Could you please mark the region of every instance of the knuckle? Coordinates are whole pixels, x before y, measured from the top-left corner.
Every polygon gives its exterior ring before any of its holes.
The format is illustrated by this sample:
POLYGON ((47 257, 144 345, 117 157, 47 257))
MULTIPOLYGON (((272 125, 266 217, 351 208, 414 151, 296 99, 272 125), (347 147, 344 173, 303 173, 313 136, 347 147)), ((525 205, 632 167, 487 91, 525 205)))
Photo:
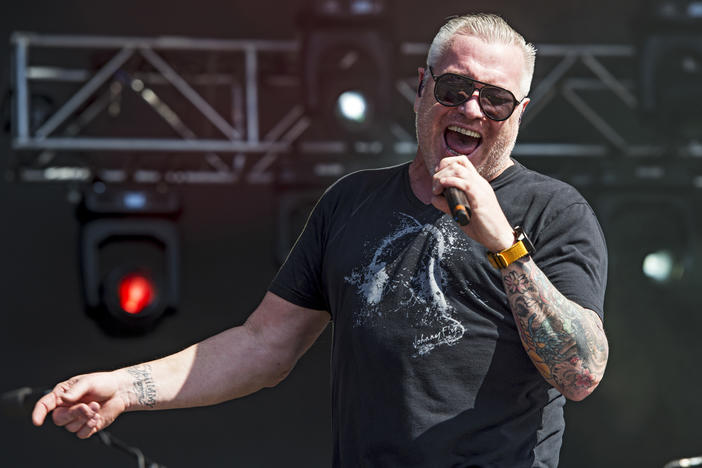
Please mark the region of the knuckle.
POLYGON ((76 410, 79 414, 87 419, 89 419, 94 413, 94 411, 86 404, 80 404, 76 409, 76 410))
POLYGON ((55 386, 49 394, 50 395, 59 395, 65 391, 66 382, 61 382, 55 385, 55 386))

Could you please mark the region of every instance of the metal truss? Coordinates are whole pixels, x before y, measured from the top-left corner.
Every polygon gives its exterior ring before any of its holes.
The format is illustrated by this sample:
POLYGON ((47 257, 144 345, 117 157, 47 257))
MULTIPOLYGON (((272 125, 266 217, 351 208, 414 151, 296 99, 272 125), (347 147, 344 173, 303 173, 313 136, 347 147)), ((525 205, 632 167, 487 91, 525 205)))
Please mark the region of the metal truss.
MULTIPOLYGON (((521 124, 521 135, 513 153, 517 156, 594 157, 661 156, 671 154, 683 156, 702 156, 702 145, 696 142, 687 142, 672 149, 668 147, 663 136, 657 134, 641 118, 636 90, 638 78, 635 73, 638 58, 635 47, 628 45, 566 45, 545 44, 537 46, 536 72, 529 97, 531 101, 521 124), (538 126, 552 128, 554 123, 559 123, 561 127, 570 127, 572 131, 569 137, 541 134, 531 129, 538 126), (572 139, 578 142, 567 142, 572 139)), ((425 44, 403 44, 403 52, 423 56, 428 50, 425 44)), ((404 92, 408 99, 413 97, 408 88, 404 92)))
POLYGON ((137 38, 90 36, 60 36, 17 33, 12 35, 13 53, 13 131, 12 146, 15 151, 32 155, 28 164, 17 161, 18 176, 22 181, 88 180, 97 175, 106 182, 230 183, 240 181, 245 165, 249 181, 271 181, 266 171, 277 153, 289 151, 290 145, 310 125, 300 105, 293 105, 262 137, 259 114, 259 60, 266 55, 296 53, 298 46, 294 41, 236 40, 216 40, 167 37, 157 38, 137 38), (130 137, 109 135, 83 135, 82 131, 100 115, 107 113, 126 91, 136 93, 172 131, 173 137, 130 137), (148 153, 189 153, 204 159, 208 167, 195 170, 180 170, 132 168, 129 174, 122 168, 91 164, 67 166, 61 163, 61 155, 71 152, 89 153, 133 153, 144 159, 148 153), (200 73, 185 77, 163 57, 164 52, 179 54, 230 53, 243 73, 243 84, 236 73, 200 73), (30 126, 32 84, 41 83, 79 83, 81 87, 35 129, 30 126), (95 70, 29 63, 30 53, 37 49, 112 51, 111 58, 95 70), (168 84, 177 91, 177 99, 188 103, 207 124, 218 131, 218 138, 199 138, 172 103, 165 100, 154 88, 168 84), (228 87, 230 96, 228 118, 198 91, 197 87, 228 87), (150 71, 135 70, 129 62, 137 55, 150 71), (227 162, 219 153, 235 154, 227 162), (254 155, 260 156, 252 165, 247 162, 254 155))
POLYGON ((626 64, 627 68, 635 69, 635 51, 633 47, 620 45, 596 46, 563 46, 547 45, 539 48, 539 56, 543 59, 555 59, 557 63, 551 68, 549 72, 535 87, 532 96, 534 104, 525 117, 524 126, 528 127, 548 105, 558 96, 565 100, 576 113, 599 134, 603 141, 598 144, 575 146, 574 153, 584 155, 605 155, 614 153, 625 156, 653 156, 661 153, 662 147, 640 140, 644 133, 638 125, 636 135, 628 138, 617 127, 616 118, 622 116, 630 122, 639 121, 637 110, 639 106, 637 97, 634 93, 635 77, 618 78, 604 65, 604 60, 608 60, 626 64), (593 92, 607 93, 608 107, 598 112, 580 93, 593 92), (590 77, 574 76, 569 74, 580 63, 591 75, 590 77), (612 115, 612 110, 617 110, 616 114, 612 115))
MULTIPOLYGON (((13 148, 16 152, 10 168, 20 182, 87 182, 98 178, 109 183, 272 183, 281 178, 292 184, 336 177, 359 165, 374 161, 408 160, 416 150, 411 119, 390 122, 388 139, 381 141, 357 139, 320 140, 309 137, 309 130, 316 122, 304 112, 298 75, 289 70, 271 71, 269 65, 289 61, 299 63, 300 45, 295 41, 198 39, 170 37, 144 38, 89 36, 64 36, 17 33, 12 35, 13 55, 13 148), (110 134, 110 124, 99 134, 89 131, 96 120, 107 114, 119 119, 119 106, 127 92, 146 105, 170 132, 137 137, 110 134), (33 92, 40 85, 48 89, 63 83, 79 87, 38 123, 32 123, 33 92), (232 65, 227 71, 198 70, 186 73, 177 66, 178 55, 226 54, 232 65), (55 64, 60 53, 66 56, 79 52, 112 54, 93 69, 55 64), (265 80, 266 94, 293 96, 289 100, 264 104, 261 93, 265 80), (205 95, 211 88, 226 89, 226 105, 205 95), (208 137, 199 136, 192 122, 203 122, 208 137), (161 163, 148 163, 153 154, 162 155, 161 163), (288 170, 279 170, 282 159, 288 161, 288 170)), ((620 158, 664 155, 702 156, 702 145, 693 142, 671 149, 638 121, 634 48, 626 45, 542 45, 538 47, 537 72, 515 153, 517 157, 620 158)), ((395 101, 407 103, 406 114, 410 116, 416 90, 415 68, 404 70, 398 64, 395 101)), ((428 44, 404 43, 399 46, 401 56, 415 67, 424 61, 428 44)))

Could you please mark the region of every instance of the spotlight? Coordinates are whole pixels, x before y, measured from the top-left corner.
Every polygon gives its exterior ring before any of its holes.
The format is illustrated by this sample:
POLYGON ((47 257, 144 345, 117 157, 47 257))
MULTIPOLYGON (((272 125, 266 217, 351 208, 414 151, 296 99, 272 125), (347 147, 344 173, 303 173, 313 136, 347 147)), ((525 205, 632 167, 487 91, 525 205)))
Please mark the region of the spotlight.
POLYGON ((345 123, 353 125, 362 125, 369 120, 369 115, 370 111, 369 104, 366 97, 363 92, 356 90, 349 90, 341 93, 337 99, 336 114, 345 123))
POLYGON ((171 217, 176 213, 178 204, 174 197, 166 193, 112 187, 97 182, 84 197, 81 230, 81 264, 84 298, 88 314, 94 318, 107 334, 115 336, 126 336, 144 333, 151 330, 167 313, 175 311, 178 305, 179 253, 177 229, 171 217))
POLYGON ((694 215, 687 198, 663 194, 632 192, 627 194, 611 195, 607 197, 607 205, 601 212, 610 252, 610 273, 620 284, 634 288, 642 295, 658 300, 662 292, 677 291, 694 283, 696 273, 695 264, 699 260, 695 240, 699 237, 696 231, 694 215))
POLYGON ((680 279, 684 273, 684 267, 683 262, 679 261, 670 250, 660 250, 645 255, 642 266, 642 269, 645 276, 658 283, 666 283, 672 280, 680 279))
POLYGON ((142 273, 138 272, 132 272, 121 278, 118 284, 118 294, 120 306, 126 313, 135 315, 143 312, 147 307, 153 303, 157 295, 155 286, 151 279, 142 273))
MULTIPOLYGON (((166 295, 168 290, 163 280, 163 272, 157 272, 152 268, 144 265, 148 262, 143 262, 139 265, 116 265, 102 280, 99 290, 100 304, 94 309, 93 314, 102 327, 111 335, 128 335, 139 334, 150 330, 165 313, 173 310, 173 306, 168 303, 169 299, 166 295)), ((130 251, 132 246, 126 246, 130 251)))
POLYGON ((326 140, 341 139, 357 139, 360 135, 349 135, 349 132, 364 132, 366 137, 377 139, 390 133, 382 127, 387 124, 390 109, 392 90, 392 43, 388 33, 388 13, 382 1, 319 1, 314 9, 302 11, 299 20, 303 38, 302 59, 301 69, 306 111, 316 121, 311 130, 318 128, 320 136, 326 140))

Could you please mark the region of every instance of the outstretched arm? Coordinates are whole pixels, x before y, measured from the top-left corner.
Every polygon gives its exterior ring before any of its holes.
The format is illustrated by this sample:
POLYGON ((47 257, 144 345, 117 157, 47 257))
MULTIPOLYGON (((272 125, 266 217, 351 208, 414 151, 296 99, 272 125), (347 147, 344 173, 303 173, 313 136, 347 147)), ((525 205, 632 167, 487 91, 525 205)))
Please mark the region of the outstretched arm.
POLYGON ((543 377, 569 399, 582 400, 595 390, 603 376, 608 357, 608 344, 600 317, 593 311, 584 308, 564 297, 529 257, 523 257, 501 271, 502 279, 523 345, 528 355, 543 377))
POLYGON ((32 417, 34 425, 41 425, 52 410, 54 423, 76 433, 79 438, 87 438, 112 423, 124 411, 177 408, 214 404, 253 393, 261 388, 274 386, 286 377, 302 354, 311 346, 329 322, 328 312, 303 308, 290 303, 269 292, 255 311, 242 326, 232 328, 172 355, 158 360, 114 371, 77 376, 59 384, 36 403, 32 417))

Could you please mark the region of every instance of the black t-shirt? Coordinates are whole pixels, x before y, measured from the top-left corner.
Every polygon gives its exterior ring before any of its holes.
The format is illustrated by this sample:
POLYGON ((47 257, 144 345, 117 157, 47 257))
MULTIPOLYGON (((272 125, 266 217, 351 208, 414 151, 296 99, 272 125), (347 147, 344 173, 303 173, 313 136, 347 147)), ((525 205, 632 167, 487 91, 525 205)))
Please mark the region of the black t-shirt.
MULTIPOLYGON (((331 187, 318 202, 293 250, 270 287, 270 291, 299 306, 330 311, 333 323, 332 373, 333 465, 337 467, 556 467, 564 428, 563 409, 565 398, 542 378, 523 349, 498 271, 488 263, 485 248, 466 236, 450 217, 417 199, 409 186, 408 164, 384 169, 363 171, 346 176, 331 187)), ((602 315, 607 263, 604 237, 590 206, 571 186, 529 170, 517 162, 490 183, 511 225, 521 225, 536 247, 533 259, 565 297, 602 315)))

